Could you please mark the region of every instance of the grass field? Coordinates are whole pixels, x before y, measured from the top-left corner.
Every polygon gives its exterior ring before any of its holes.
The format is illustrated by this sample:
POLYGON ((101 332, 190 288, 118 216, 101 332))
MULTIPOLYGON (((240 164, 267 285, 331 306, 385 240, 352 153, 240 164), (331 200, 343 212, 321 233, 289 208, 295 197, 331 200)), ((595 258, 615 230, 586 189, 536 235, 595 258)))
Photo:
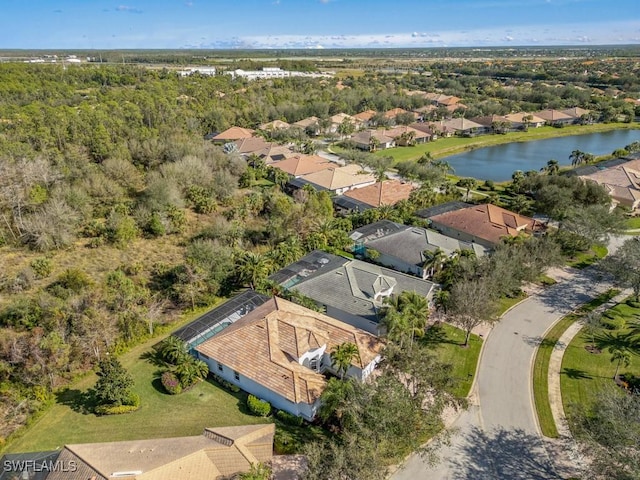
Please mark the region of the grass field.
POLYGON ((485 135, 468 138, 458 137, 440 138, 436 141, 409 147, 400 147, 378 151, 376 154, 382 156, 390 156, 396 162, 419 159, 424 153, 430 153, 435 158, 440 158, 470 150, 509 143, 531 141, 557 137, 594 133, 622 129, 630 129, 637 128, 637 125, 624 123, 610 123, 579 126, 570 126, 562 128, 547 127, 531 128, 526 132, 511 132, 504 135, 485 135))
POLYGON ((424 338, 424 341, 433 346, 436 356, 444 363, 448 363, 453 365, 453 370, 452 375, 455 380, 455 386, 451 393, 462 399, 467 396, 471 387, 475 373, 482 344, 482 339, 476 335, 471 335, 467 349, 461 346, 464 341, 465 334, 462 330, 447 324, 441 324, 428 330, 427 334, 424 338))
POLYGON ((640 229, 640 217, 631 217, 626 219, 625 224, 626 228, 631 229, 640 229))
POLYGON ((606 302, 619 292, 615 290, 611 290, 602 294, 583 306, 575 313, 568 315, 563 318, 552 327, 540 344, 534 361, 533 374, 533 384, 534 400, 539 422, 543 435, 552 438, 558 438, 558 433, 549 404, 548 381, 549 361, 555 345, 566 329, 585 314, 606 302))
POLYGON ((578 404, 587 405, 593 401, 597 392, 607 389, 619 389, 612 380, 617 363, 611 361, 611 355, 608 351, 608 346, 616 344, 626 344, 632 354, 630 367, 621 366, 620 373, 640 375, 640 349, 636 343, 635 348, 629 346, 629 339, 624 337, 628 332, 628 320, 637 320, 636 316, 640 314, 640 309, 631 307, 626 304, 619 304, 609 311, 626 320, 626 326, 618 331, 605 331, 594 335, 594 338, 583 329, 572 341, 566 350, 563 359, 561 374, 561 384, 563 404, 566 413, 570 415, 572 405, 578 404), (600 349, 601 353, 591 353, 584 347, 591 346, 594 339, 596 348, 600 349))
POLYGON ((123 364, 133 376, 135 383, 135 392, 141 396, 141 406, 139 410, 130 414, 99 417, 86 411, 89 407, 85 392, 94 385, 97 378, 94 374, 89 375, 79 381, 68 390, 58 393, 56 404, 42 417, 7 447, 7 451, 20 452, 54 449, 66 444, 180 436, 198 435, 206 427, 263 423, 269 420, 249 415, 244 406, 245 399, 243 394, 231 394, 209 381, 201 382, 190 390, 174 397, 164 393, 159 380, 158 368, 148 361, 141 358, 159 340, 155 339, 137 347, 120 357, 123 364))

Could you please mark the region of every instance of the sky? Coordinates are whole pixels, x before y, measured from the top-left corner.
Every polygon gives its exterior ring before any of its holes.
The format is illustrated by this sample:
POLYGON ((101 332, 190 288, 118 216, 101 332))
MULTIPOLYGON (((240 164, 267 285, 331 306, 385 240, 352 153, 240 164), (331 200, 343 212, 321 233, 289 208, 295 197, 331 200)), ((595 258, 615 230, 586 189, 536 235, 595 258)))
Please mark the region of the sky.
POLYGON ((0 0, 0 48, 48 49, 231 48, 356 48, 559 45, 640 44, 640 1, 636 0, 118 0, 0 0))

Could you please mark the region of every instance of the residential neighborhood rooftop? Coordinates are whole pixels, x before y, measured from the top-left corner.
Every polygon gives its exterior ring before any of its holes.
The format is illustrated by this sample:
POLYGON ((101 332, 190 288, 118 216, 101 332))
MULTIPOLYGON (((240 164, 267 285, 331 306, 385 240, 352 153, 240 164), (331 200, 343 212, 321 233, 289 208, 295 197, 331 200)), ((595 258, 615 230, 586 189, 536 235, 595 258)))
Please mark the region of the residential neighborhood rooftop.
POLYGON ((353 357, 352 364, 362 369, 371 363, 379 354, 382 344, 372 335, 331 317, 280 298, 274 297, 219 334, 197 347, 197 351, 254 381, 292 402, 312 404, 318 399, 326 384, 326 377, 301 364, 297 361, 307 352, 326 345, 326 352, 331 353, 339 344, 352 343, 358 347, 358 355, 353 357))
POLYGON ((375 184, 345 192, 343 195, 357 200, 375 208, 385 205, 394 205, 399 201, 408 199, 410 194, 415 188, 411 183, 406 182, 402 182, 398 180, 386 180, 381 182, 376 182, 375 184))

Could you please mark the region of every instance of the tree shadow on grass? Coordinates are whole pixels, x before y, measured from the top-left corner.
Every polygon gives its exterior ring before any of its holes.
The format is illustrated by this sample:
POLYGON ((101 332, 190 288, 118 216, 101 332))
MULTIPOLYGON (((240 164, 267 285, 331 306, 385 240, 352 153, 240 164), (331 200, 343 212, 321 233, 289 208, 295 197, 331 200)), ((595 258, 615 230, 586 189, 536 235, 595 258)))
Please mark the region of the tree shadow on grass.
POLYGON ((630 333, 623 333, 619 332, 617 333, 605 332, 595 337, 595 343, 598 348, 603 351, 607 350, 611 348, 626 351, 636 355, 640 355, 640 342, 637 336, 630 333))
POLYGON ((588 374, 584 371, 578 369, 568 368, 564 368, 561 374, 566 375, 568 378, 576 380, 579 379, 592 379, 593 377, 588 374))
POLYGON ((76 389, 64 389, 55 394, 57 403, 63 405, 70 407, 75 412, 80 413, 85 415, 94 414, 95 407, 97 406, 97 401, 95 397, 95 390, 91 389, 84 392, 76 389))
POLYGON ((440 344, 447 343, 452 344, 456 344, 459 342, 454 342, 449 339, 443 329, 439 325, 435 324, 426 329, 425 333, 420 339, 421 343, 426 346, 434 346, 440 344))
POLYGON ((462 451, 449 460, 454 474, 453 478, 461 480, 494 480, 499 479, 522 480, 545 480, 562 478, 556 473, 542 441, 539 437, 527 433, 520 429, 510 430, 498 428, 486 433, 475 426, 470 433, 465 435, 464 442, 460 447, 462 451))
POLYGON ((166 368, 168 364, 163 360, 158 352, 152 349, 142 353, 139 358, 147 361, 154 366, 161 368, 163 367, 166 368))

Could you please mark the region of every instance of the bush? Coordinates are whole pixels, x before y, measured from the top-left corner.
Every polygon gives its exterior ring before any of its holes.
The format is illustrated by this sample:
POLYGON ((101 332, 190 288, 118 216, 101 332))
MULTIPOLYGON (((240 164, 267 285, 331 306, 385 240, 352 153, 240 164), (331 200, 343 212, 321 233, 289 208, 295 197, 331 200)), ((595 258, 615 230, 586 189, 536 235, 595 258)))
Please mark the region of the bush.
POLYGON ((38 278, 45 278, 51 274, 53 267, 51 260, 45 257, 40 257, 33 260, 30 264, 31 267, 38 278))
POLYGON ((279 420, 288 425, 297 426, 302 426, 304 422, 303 418, 292 414, 283 410, 277 410, 276 416, 279 420))
POLYGON ((174 395, 178 394, 182 392, 182 387, 180 381, 174 373, 170 371, 164 371, 161 377, 161 381, 162 385, 169 394, 174 395))
POLYGON ((247 401, 247 405, 251 413, 257 416, 266 417, 270 415, 272 408, 269 402, 264 401, 252 395, 249 395, 247 401))
POLYGON ((233 393, 238 393, 242 389, 236 385, 214 374, 210 374, 216 383, 217 383, 222 387, 227 390, 233 393))
POLYGON ((136 411, 140 407, 137 405, 121 405, 117 406, 109 405, 100 405, 95 408, 95 413, 98 415, 115 415, 129 413, 136 411))
POLYGON ((299 453, 302 451, 302 447, 297 440, 294 435, 290 434, 292 433, 282 428, 276 428, 274 439, 274 448, 275 452, 279 455, 287 455, 299 453))

